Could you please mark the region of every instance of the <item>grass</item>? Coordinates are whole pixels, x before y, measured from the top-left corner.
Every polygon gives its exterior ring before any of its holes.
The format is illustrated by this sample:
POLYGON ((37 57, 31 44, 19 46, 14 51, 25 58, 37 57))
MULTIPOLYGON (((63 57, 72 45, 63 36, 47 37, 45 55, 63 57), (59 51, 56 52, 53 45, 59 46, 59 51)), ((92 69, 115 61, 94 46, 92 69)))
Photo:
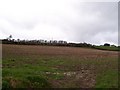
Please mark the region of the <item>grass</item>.
MULTIPOLYGON (((94 54, 97 54, 93 52, 93 56, 89 56, 89 54, 86 55, 87 52, 85 52, 85 56, 83 54, 79 56, 74 56, 74 55, 70 53, 71 56, 64 55, 51 55, 51 52, 50 55, 44 55, 42 52, 42 55, 35 51, 31 52, 30 53, 30 54, 23 52, 25 54, 20 54, 20 51, 22 51, 22 48, 18 53, 17 51, 18 55, 14 55, 17 53, 14 53, 14 47, 8 46, 6 47, 7 48, 3 47, 3 57, 2 61, 3 67, 2 72, 3 80, 3 84, 2 82, 3 89, 10 88, 30 88, 28 89, 35 88, 82 88, 86 88, 84 87, 93 88, 111 88, 118 87, 118 61, 118 57, 113 53, 109 52, 109 57, 105 55, 108 54, 108 52, 102 55, 101 54, 99 51, 101 57, 99 57, 99 53, 97 56, 94 56, 94 54), (11 50, 7 50, 10 48, 11 47, 11 50), (32 54, 31 53, 34 53, 34 55, 32 54)), ((26 49, 26 51, 28 51, 29 52, 30 51, 26 49)), ((28 48, 27 45, 26 48, 28 48)), ((54 53, 56 54, 58 52, 54 53)), ((91 52, 88 53, 92 54, 91 53, 91 52)))
POLYGON ((110 46, 95 46, 94 48, 98 49, 103 50, 116 51, 120 51, 120 49, 118 47, 110 46))
MULTIPOLYGON (((59 71, 57 69, 52 67, 52 65, 56 63, 57 62, 47 62, 47 65, 45 62, 43 57, 43 61, 41 58, 35 61, 38 62, 33 64, 32 62, 32 65, 26 61, 29 59, 25 58, 22 59, 21 57, 20 59, 18 58, 15 59, 15 57, 13 61, 13 59, 2 59, 4 60, 3 62, 3 66, 6 68, 3 68, 3 74, 2 72, 3 78, 3 88, 6 87, 15 87, 19 88, 19 86, 22 88, 26 87, 25 88, 31 87, 32 88, 37 88, 52 87, 48 84, 50 83, 46 80, 48 77, 48 75, 46 75, 46 72, 49 72, 54 73, 59 71), (12 85, 13 84, 9 82, 12 80, 14 81, 15 78, 16 82, 17 83, 18 83, 18 85, 12 85), (21 81, 21 83, 17 82, 17 81, 21 81), (19 85, 19 84, 26 84, 24 85, 19 85), (13 78, 8 78, 11 77, 13 78), (10 85, 7 85, 8 84, 10 85)), ((63 77, 62 75, 49 75, 49 78, 55 79, 59 79, 63 77)))
POLYGON ((114 88, 118 87, 118 72, 114 70, 109 70, 105 72, 100 74, 101 75, 98 75, 97 79, 96 88, 101 88, 102 87, 107 88, 111 88, 109 87, 114 88))

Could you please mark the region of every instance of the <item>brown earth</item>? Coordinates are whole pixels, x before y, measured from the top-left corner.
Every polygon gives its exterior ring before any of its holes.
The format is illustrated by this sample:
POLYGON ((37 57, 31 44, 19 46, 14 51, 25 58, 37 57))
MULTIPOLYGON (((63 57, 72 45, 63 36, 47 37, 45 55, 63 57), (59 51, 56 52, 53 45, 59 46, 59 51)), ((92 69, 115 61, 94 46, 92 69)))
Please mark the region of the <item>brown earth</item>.
POLYGON ((83 48, 69 47, 65 47, 49 46, 37 46, 33 45, 35 46, 29 45, 4 45, 6 44, 2 45, 2 50, 3 48, 2 54, 5 55, 10 54, 19 55, 37 55, 41 56, 39 55, 52 56, 72 56, 70 55, 74 56, 83 57, 89 58, 87 57, 109 57, 118 56, 118 52, 114 51, 109 51, 99 50, 87 48, 83 48), (5 51, 5 54, 4 53, 5 51))

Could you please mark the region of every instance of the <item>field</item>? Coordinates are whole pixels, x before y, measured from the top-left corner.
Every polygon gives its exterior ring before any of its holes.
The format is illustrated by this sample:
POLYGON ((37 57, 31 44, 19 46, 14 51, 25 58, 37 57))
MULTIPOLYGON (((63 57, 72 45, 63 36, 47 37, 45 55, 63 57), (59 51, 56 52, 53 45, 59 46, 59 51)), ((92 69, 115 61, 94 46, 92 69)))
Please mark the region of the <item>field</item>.
POLYGON ((112 51, 120 51, 120 48, 112 46, 95 46, 94 48, 101 50, 105 50, 112 51))
POLYGON ((3 88, 54 88, 117 88, 118 86, 118 52, 116 51, 108 51, 92 49, 85 48, 67 47, 48 46, 30 45, 13 45, 3 44, 2 47, 2 75, 2 84, 3 88))

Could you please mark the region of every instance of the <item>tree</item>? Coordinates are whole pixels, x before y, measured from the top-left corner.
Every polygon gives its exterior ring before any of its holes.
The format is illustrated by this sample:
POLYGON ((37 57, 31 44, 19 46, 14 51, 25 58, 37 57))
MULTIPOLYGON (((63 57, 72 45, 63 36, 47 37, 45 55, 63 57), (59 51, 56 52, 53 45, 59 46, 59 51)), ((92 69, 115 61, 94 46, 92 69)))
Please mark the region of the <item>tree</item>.
POLYGON ((8 40, 11 40, 12 39, 12 35, 11 34, 8 38, 8 40))
POLYGON ((17 39, 17 42, 20 42, 20 39, 17 39))
POLYGON ((105 42, 104 46, 110 46, 110 44, 106 43, 105 42))
POLYGON ((111 47, 116 47, 116 45, 111 45, 111 47))

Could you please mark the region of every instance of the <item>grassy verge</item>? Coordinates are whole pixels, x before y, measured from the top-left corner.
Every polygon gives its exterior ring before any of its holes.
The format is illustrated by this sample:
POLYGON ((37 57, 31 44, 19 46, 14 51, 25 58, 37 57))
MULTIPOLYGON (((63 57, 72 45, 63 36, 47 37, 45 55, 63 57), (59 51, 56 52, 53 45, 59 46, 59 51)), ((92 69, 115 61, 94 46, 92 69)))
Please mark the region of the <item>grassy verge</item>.
POLYGON ((94 46, 94 48, 98 49, 103 50, 116 51, 120 51, 120 48, 116 47, 108 46, 94 46))

